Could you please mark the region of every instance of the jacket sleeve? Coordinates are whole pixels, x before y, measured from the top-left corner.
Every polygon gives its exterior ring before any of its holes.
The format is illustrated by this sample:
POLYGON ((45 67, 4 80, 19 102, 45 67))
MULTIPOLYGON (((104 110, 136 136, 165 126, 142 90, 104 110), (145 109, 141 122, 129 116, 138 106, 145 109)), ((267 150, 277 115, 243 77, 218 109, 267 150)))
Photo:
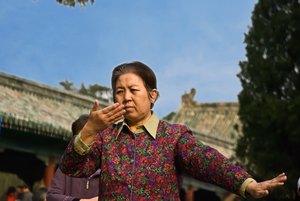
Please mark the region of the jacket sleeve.
POLYGON ((76 198, 74 197, 65 195, 66 189, 65 189, 67 184, 66 183, 66 175, 62 173, 60 169, 58 168, 55 173, 54 177, 53 177, 51 185, 47 192, 46 200, 49 201, 71 201, 76 198))
POLYGON ((97 134, 95 140, 93 144, 90 148, 88 152, 83 155, 77 152, 75 148, 76 144, 75 138, 72 139, 68 145, 64 153, 61 158, 59 163, 59 167, 63 173, 69 176, 76 177, 88 177, 93 174, 96 170, 100 168, 101 150, 102 143, 101 138, 99 134, 97 134))
POLYGON ((240 187, 246 179, 252 177, 246 171, 239 166, 235 165, 232 161, 227 158, 215 149, 209 146, 202 143, 192 135, 192 132, 187 128, 184 125, 181 129, 181 134, 178 140, 176 151, 177 153, 177 157, 184 170, 194 177, 202 181, 214 184, 234 193, 239 194, 240 187))

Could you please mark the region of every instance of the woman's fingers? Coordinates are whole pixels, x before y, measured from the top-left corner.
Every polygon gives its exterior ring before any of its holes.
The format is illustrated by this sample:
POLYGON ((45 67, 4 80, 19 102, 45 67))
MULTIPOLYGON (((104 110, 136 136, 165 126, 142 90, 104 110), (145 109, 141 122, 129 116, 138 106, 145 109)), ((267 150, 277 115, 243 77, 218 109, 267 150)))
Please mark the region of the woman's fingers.
POLYGON ((95 125, 101 130, 102 130, 110 126, 116 122, 124 118, 125 111, 124 108, 125 106, 119 103, 115 103, 102 109, 98 110, 99 103, 96 103, 96 101, 91 111, 92 112, 93 112, 92 118, 93 120, 91 121, 95 122, 92 124, 95 125))
POLYGON ((124 118, 124 116, 123 115, 127 112, 124 109, 124 105, 120 105, 121 104, 117 105, 114 105, 114 106, 107 114, 108 121, 112 123, 116 123, 115 122, 120 120, 124 118))
POLYGON ((124 114, 127 112, 123 109, 119 111, 113 116, 113 121, 116 122, 122 119, 124 119, 124 114))
POLYGON ((100 104, 98 100, 95 100, 94 104, 90 112, 91 113, 98 110, 98 108, 100 104))
POLYGON ((250 190, 249 188, 249 193, 255 198, 261 198, 267 196, 270 192, 271 191, 277 187, 284 185, 284 184, 287 179, 287 175, 286 177, 285 173, 282 173, 272 179, 261 182, 255 183, 257 182, 253 182, 249 184, 250 190))
POLYGON ((97 115, 100 120, 105 121, 113 121, 114 119, 118 119, 125 114, 124 105, 117 103, 115 103, 104 108, 99 110, 99 105, 100 105, 98 100, 95 100, 93 107, 91 109, 91 113, 96 112, 97 115))
POLYGON ((285 173, 282 173, 280 174, 276 177, 270 180, 269 180, 267 188, 268 189, 272 190, 273 189, 279 186, 285 185, 284 184, 287 179, 287 175, 286 177, 285 173))
POLYGON ((280 182, 284 183, 287 179, 287 175, 286 177, 285 173, 282 173, 275 178, 280 182))
POLYGON ((118 103, 115 103, 102 109, 103 114, 106 114, 107 116, 111 116, 117 112, 123 109, 124 107, 125 106, 118 103))
POLYGON ((109 106, 103 109, 102 112, 105 118, 106 118, 111 121, 112 121, 117 118, 118 118, 123 115, 125 114, 124 105, 118 104, 120 103, 116 103, 114 104, 109 106))

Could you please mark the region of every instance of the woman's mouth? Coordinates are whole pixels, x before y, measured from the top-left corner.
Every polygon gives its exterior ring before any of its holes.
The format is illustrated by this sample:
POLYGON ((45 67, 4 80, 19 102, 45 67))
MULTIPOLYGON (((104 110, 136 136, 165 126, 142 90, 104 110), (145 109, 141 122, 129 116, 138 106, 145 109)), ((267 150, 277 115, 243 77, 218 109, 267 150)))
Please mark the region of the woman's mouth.
POLYGON ((131 106, 125 106, 125 108, 124 108, 126 111, 127 112, 133 109, 133 107, 131 106))

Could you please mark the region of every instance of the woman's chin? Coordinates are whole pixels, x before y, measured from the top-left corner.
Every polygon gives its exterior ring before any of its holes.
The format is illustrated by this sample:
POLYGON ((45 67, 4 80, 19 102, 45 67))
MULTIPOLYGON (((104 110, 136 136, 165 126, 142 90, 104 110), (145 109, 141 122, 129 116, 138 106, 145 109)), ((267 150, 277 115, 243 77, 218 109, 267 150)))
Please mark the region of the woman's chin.
POLYGON ((130 112, 126 111, 126 113, 124 115, 125 119, 129 119, 133 117, 132 116, 130 112))
POLYGON ((133 121, 137 118, 133 115, 134 114, 130 112, 126 112, 124 116, 124 118, 130 121, 133 121))

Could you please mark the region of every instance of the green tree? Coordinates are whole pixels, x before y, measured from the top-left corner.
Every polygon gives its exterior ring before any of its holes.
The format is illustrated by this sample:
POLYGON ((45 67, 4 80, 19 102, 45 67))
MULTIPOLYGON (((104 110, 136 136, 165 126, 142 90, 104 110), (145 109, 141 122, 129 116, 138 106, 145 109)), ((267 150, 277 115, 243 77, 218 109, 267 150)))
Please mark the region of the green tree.
POLYGON ((59 3, 67 6, 71 6, 73 7, 77 4, 79 4, 83 6, 87 5, 85 4, 89 2, 92 4, 94 3, 94 0, 55 0, 59 3))
POLYGON ((74 86, 73 82, 71 82, 67 80, 60 82, 59 83, 64 89, 70 91, 95 98, 104 100, 108 102, 113 102, 112 91, 110 88, 96 84, 90 85, 87 88, 82 82, 80 88, 78 89, 74 86))
POLYGON ((79 93, 85 95, 89 95, 88 89, 87 89, 83 83, 81 83, 80 89, 78 91, 79 93))
POLYGON ((90 85, 88 89, 90 97, 91 96, 97 98, 112 99, 112 90, 110 88, 96 84, 92 84, 94 85, 90 85))
POLYGON ((76 90, 74 86, 73 82, 71 82, 67 80, 59 82, 60 85, 64 87, 65 90, 71 91, 75 91, 76 90))
POLYGON ((242 85, 242 90, 239 95, 240 110, 239 111, 240 118, 243 125, 243 135, 238 141, 237 150, 237 157, 248 170, 260 180, 265 180, 273 177, 282 172, 286 173, 288 177, 288 181, 286 185, 273 191, 270 195, 262 200, 291 200, 296 186, 296 180, 300 175, 300 82, 300 2, 297 0, 259 0, 255 6, 252 16, 252 25, 245 37, 247 60, 239 62, 241 70, 238 76, 242 85))

